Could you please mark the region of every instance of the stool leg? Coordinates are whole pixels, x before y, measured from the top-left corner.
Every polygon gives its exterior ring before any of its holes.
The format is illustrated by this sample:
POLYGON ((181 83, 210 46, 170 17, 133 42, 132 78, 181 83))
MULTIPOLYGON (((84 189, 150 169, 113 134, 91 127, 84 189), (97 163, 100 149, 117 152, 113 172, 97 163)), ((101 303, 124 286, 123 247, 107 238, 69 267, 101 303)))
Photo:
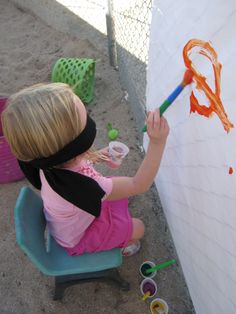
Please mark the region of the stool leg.
POLYGON ((129 283, 122 278, 117 269, 110 269, 108 270, 100 271, 96 272, 86 273, 70 275, 66 275, 60 276, 55 277, 55 288, 53 300, 60 300, 63 298, 64 292, 66 288, 72 285, 95 281, 107 281, 115 283, 120 288, 125 291, 129 291, 130 287, 129 283))
POLYGON ((122 278, 120 274, 117 269, 114 269, 110 270, 108 277, 111 280, 116 284, 118 284, 118 285, 123 291, 127 291, 130 290, 130 286, 129 282, 128 282, 122 278))
POLYGON ((68 285, 65 281, 65 284, 64 282, 60 282, 59 278, 61 277, 55 277, 55 286, 53 300, 61 300, 63 298, 65 289, 69 286, 68 285))

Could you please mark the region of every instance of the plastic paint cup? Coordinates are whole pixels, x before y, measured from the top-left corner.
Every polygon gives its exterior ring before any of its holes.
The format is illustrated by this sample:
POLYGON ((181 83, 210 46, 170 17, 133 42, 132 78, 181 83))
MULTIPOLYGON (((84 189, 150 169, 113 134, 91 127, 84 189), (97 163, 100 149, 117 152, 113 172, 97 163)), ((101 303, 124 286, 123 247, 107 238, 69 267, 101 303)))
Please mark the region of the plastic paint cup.
POLYGON ((151 278, 155 277, 155 276, 157 272, 158 271, 151 272, 153 273, 146 274, 145 272, 146 270, 151 268, 155 266, 155 263, 154 263, 150 261, 146 261, 142 263, 139 270, 140 270, 140 273, 143 278, 151 278))
POLYGON ((157 286, 154 280, 150 278, 147 278, 143 279, 143 280, 140 285, 140 290, 143 296, 144 296, 145 294, 146 296, 149 291, 150 293, 147 297, 147 298, 151 298, 156 294, 157 290, 157 286))
POLYGON ((168 305, 163 299, 157 298, 153 300, 152 301, 150 305, 150 309, 152 314, 168 314, 169 308, 168 309, 168 305))
POLYGON ((129 148, 124 143, 116 141, 112 141, 109 143, 109 147, 108 149, 110 156, 111 156, 110 161, 107 162, 108 166, 109 166, 112 168, 117 168, 121 165, 122 161, 129 152, 129 148))

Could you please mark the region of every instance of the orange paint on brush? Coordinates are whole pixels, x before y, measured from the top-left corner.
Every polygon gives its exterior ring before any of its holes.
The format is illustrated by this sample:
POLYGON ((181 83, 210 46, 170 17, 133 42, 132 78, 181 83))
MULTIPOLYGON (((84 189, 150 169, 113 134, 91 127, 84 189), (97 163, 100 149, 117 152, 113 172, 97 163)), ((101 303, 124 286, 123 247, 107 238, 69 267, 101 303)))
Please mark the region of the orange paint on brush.
POLYGON ((203 91, 210 103, 209 107, 200 104, 193 91, 190 97, 190 112, 196 112, 208 118, 215 112, 218 116, 222 123, 225 131, 229 132, 234 126, 229 120, 223 106, 222 102, 220 98, 220 81, 221 69, 222 65, 218 62, 218 58, 217 54, 212 46, 207 42, 201 40, 195 39, 191 39, 185 46, 183 50, 183 56, 186 67, 193 73, 193 77, 196 83, 196 88, 203 91), (200 51, 197 52, 210 60, 212 64, 213 69, 215 78, 215 91, 214 93, 205 80, 207 78, 197 71, 189 57, 193 48, 197 48, 195 47, 200 47, 200 51))
POLYGON ((195 74, 191 71, 193 70, 187 69, 185 72, 184 77, 182 83, 184 86, 191 84, 193 80, 193 75, 195 74))

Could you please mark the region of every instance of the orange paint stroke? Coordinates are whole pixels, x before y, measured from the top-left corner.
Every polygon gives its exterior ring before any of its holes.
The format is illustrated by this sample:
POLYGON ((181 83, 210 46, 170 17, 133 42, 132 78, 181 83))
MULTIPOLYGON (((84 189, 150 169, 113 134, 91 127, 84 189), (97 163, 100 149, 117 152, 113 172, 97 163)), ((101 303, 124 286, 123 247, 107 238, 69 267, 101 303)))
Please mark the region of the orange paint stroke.
POLYGON ((200 105, 193 91, 192 92, 190 98, 190 113, 195 111, 201 115, 209 117, 215 112, 218 116, 222 123, 225 131, 229 132, 234 126, 229 120, 223 106, 222 102, 220 98, 220 81, 221 69, 222 65, 218 62, 218 58, 217 54, 214 49, 209 42, 204 41, 196 39, 190 39, 183 49, 183 56, 186 67, 193 72, 193 77, 196 83, 196 88, 203 91, 210 103, 209 107, 204 105, 200 105), (191 50, 196 47, 201 47, 200 51, 197 52, 210 60, 212 64, 213 69, 215 78, 215 91, 214 93, 205 80, 207 78, 197 71, 189 57, 191 53, 191 50))

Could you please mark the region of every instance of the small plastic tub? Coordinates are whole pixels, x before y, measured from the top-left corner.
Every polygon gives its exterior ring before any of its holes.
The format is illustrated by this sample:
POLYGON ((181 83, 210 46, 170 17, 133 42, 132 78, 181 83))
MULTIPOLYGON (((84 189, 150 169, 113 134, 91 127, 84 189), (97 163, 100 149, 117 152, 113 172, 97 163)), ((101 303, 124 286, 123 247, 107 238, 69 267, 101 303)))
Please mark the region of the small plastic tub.
POLYGON ((156 283, 153 279, 149 278, 144 278, 140 285, 140 290, 143 296, 147 295, 146 296, 145 299, 148 298, 152 298, 157 292, 157 287, 156 283), (149 293, 149 294, 146 293, 150 292, 149 293))
POLYGON ((155 266, 155 263, 154 263, 150 261, 146 261, 142 263, 139 270, 140 270, 140 273, 143 278, 151 278, 155 277, 155 276, 157 272, 158 271, 151 272, 153 273, 146 274, 145 272, 146 270, 151 268, 155 266))
POLYGON ((164 300, 160 298, 157 298, 153 300, 152 301, 150 305, 150 309, 152 314, 168 314, 169 309, 168 304, 164 300))
POLYGON ((109 143, 109 147, 108 149, 110 156, 110 161, 107 162, 107 165, 112 168, 117 168, 121 165, 122 161, 129 152, 129 150, 128 146, 121 142, 117 141, 112 141, 109 143))

